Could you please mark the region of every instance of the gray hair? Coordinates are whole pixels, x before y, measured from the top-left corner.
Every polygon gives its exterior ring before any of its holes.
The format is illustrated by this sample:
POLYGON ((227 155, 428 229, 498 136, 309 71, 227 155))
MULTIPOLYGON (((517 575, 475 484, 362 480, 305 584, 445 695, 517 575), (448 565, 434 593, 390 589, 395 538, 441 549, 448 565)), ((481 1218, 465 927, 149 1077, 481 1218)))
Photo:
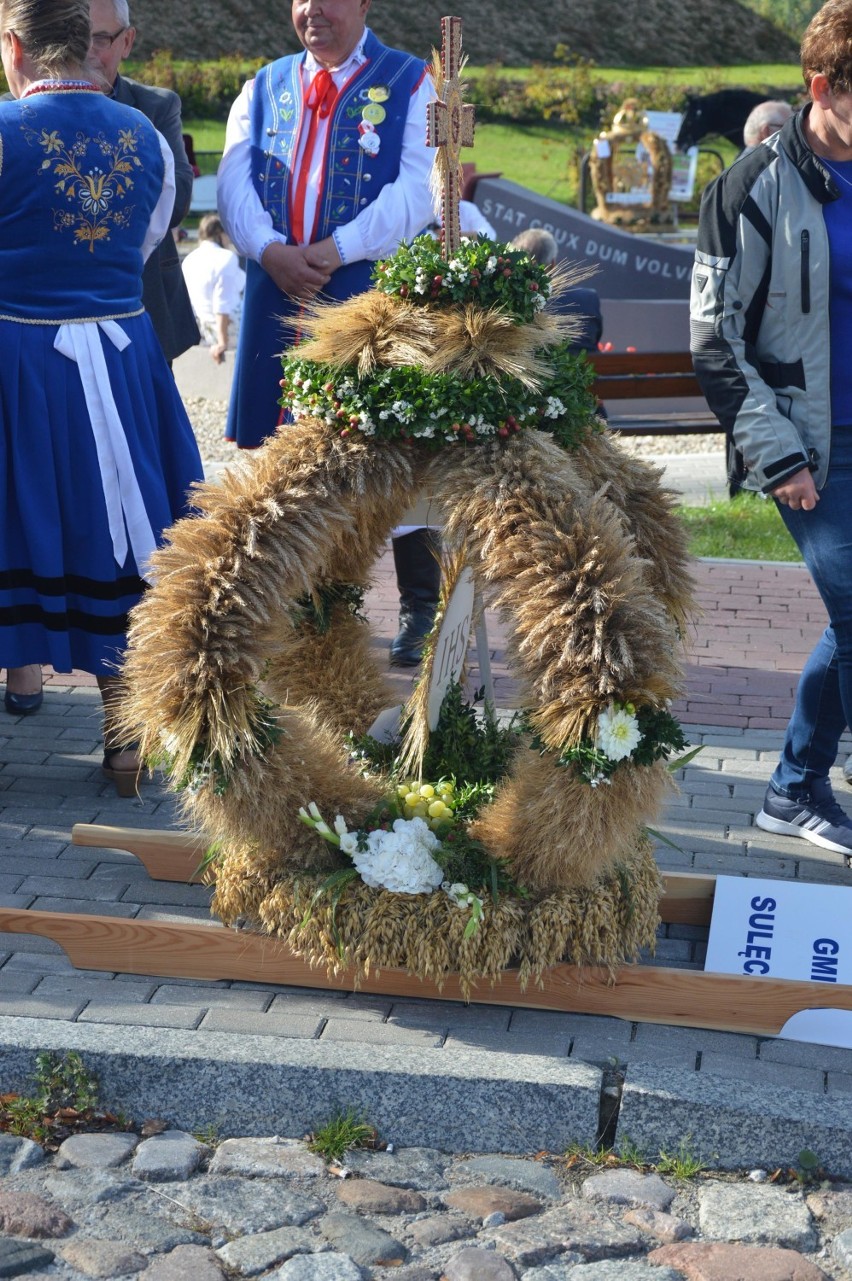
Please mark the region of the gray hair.
POLYGON ((793 113, 793 109, 788 102, 780 100, 768 100, 757 105, 748 116, 743 129, 744 142, 747 147, 755 146, 782 127, 793 113))
POLYGON ((111 4, 115 15, 116 20, 123 28, 127 28, 131 26, 131 21, 128 0, 111 0, 111 4))
POLYGON ((0 21, 4 29, 15 32, 24 50, 41 74, 50 75, 60 72, 67 67, 83 66, 88 55, 90 38, 89 0, 0 0, 0 21))
POLYGON ((553 235, 544 228, 529 228, 517 235, 511 242, 511 248, 525 252, 542 265, 549 266, 555 263, 558 255, 558 245, 553 235))

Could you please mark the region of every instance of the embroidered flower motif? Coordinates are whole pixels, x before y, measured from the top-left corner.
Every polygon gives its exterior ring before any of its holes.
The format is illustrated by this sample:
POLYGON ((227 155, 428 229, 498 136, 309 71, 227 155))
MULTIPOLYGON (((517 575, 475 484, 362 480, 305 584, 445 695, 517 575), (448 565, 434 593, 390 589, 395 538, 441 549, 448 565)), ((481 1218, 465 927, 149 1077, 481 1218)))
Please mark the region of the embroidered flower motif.
POLYGON ((40 148, 44 155, 39 171, 52 174, 55 181, 55 191, 64 197, 65 208, 53 210, 55 231, 71 231, 77 243, 87 244, 91 253, 96 243, 109 239, 112 230, 129 225, 133 208, 124 203, 134 185, 133 171, 143 166, 138 154, 139 128, 119 129, 117 137, 109 137, 103 132, 93 137, 77 132, 73 143, 67 145, 58 130, 38 132, 29 126, 25 114, 22 127, 28 142, 40 148), (104 164, 86 163, 93 152, 104 158, 104 164))

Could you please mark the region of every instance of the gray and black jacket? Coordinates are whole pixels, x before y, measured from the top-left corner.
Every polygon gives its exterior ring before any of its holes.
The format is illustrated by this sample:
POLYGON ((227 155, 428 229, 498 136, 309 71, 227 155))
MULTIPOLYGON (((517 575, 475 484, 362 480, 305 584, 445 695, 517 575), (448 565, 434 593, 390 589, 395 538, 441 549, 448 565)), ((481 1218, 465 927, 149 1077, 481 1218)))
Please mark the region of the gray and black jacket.
POLYGON ((801 126, 807 107, 768 140, 744 154, 704 191, 691 289, 691 348, 697 376, 709 404, 732 439, 745 471, 743 487, 767 493, 806 465, 812 470, 817 488, 825 483, 830 445, 829 247, 822 206, 840 195, 831 175, 806 142, 801 126))

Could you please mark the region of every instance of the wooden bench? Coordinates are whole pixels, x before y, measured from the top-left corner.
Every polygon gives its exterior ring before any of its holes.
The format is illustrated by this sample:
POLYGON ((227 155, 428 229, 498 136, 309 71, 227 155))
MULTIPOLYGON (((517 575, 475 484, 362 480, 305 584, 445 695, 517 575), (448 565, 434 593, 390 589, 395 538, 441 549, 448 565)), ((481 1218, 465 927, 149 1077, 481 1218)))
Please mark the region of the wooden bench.
POLYGON ((606 405, 609 428, 625 435, 668 435, 720 433, 723 429, 715 416, 706 405, 688 352, 650 353, 630 352, 626 353, 594 352, 588 355, 596 375, 591 391, 606 405), (670 409, 634 403, 673 400, 701 402, 670 409), (618 401, 633 402, 621 412, 613 403, 618 401))

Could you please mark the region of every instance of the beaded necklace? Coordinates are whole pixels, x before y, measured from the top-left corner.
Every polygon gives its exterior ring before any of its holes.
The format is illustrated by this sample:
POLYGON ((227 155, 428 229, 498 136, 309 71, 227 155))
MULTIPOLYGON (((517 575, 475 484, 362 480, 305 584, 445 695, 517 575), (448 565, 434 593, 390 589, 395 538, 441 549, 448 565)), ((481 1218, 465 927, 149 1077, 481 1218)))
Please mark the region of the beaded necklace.
POLYGON ((102 92, 99 88, 90 82, 81 80, 44 80, 35 82, 28 86, 21 96, 23 98, 43 93, 78 92, 102 92))

